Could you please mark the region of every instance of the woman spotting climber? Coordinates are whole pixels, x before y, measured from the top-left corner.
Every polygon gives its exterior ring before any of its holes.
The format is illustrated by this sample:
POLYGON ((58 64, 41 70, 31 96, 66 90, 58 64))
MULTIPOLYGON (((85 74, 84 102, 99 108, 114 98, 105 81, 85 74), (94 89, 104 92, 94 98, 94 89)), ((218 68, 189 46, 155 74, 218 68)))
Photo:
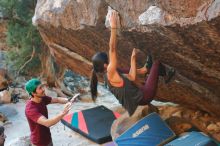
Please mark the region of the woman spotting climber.
MULTIPOLYGON (((117 50, 116 43, 116 29, 118 28, 117 24, 121 24, 116 21, 119 21, 119 17, 117 12, 113 11, 110 17, 110 21, 111 33, 109 45, 110 49, 109 50, 109 61, 107 54, 103 52, 99 52, 95 54, 92 58, 93 65, 93 69, 90 86, 93 100, 95 100, 97 96, 97 78, 96 73, 105 73, 106 81, 108 85, 109 89, 115 96, 126 110, 128 111, 129 115, 132 115, 136 109, 138 105, 145 105, 150 103, 153 99, 156 93, 157 89, 159 75, 166 76, 165 68, 159 61, 155 61, 152 66, 152 57, 148 56, 145 66, 139 69, 136 69, 136 55, 138 50, 134 48, 131 57, 131 66, 129 70, 123 70, 117 69, 117 57, 116 48, 117 50), (132 82, 136 80, 136 74, 145 74, 149 73, 148 77, 143 87, 139 88, 132 82)), ((169 75, 166 82, 175 74, 173 70, 169 75)))

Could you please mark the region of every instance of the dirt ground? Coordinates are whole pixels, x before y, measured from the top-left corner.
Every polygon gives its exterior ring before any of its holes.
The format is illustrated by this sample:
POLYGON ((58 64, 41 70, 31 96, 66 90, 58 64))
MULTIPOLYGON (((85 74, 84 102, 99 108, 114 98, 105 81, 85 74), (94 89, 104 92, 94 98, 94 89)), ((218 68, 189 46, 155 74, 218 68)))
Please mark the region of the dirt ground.
MULTIPOLYGON (((15 115, 8 116, 9 122, 5 124, 5 133, 7 137, 6 140, 5 145, 8 146, 28 146, 29 142, 29 138, 30 132, 28 124, 25 115, 24 111, 25 109, 25 100, 20 100, 18 103, 14 104, 8 104, 6 105, 17 110, 17 114, 15 115)), ((54 146, 98 146, 100 145, 93 142, 73 131, 67 127, 65 127, 60 121, 59 123, 51 127, 51 132, 54 146)), ((119 107, 120 109, 120 106, 118 102, 114 97, 101 95, 102 96, 98 98, 96 103, 94 103, 87 97, 83 97, 82 101, 76 102, 69 113, 74 112, 81 110, 90 108, 94 107, 98 105, 103 105, 110 109, 113 109, 119 107)), ((52 105, 48 105, 48 107, 49 117, 53 117, 63 109, 63 105, 57 104, 50 104, 52 105)), ((106 93, 102 93, 104 94, 108 94, 107 91, 106 93)))

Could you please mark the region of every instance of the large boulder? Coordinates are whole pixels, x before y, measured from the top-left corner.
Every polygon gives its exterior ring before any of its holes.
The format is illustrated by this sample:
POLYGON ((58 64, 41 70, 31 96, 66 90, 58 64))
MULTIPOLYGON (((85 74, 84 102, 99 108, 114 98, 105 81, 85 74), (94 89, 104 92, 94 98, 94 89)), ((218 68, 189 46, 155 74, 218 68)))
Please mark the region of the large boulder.
POLYGON ((38 0, 33 20, 33 24, 37 26, 43 39, 48 46, 51 53, 55 58, 58 63, 82 75, 89 76, 92 68, 91 63, 91 57, 98 51, 109 51, 108 43, 110 34, 106 17, 113 8, 119 12, 121 20, 121 28, 118 32, 118 55, 120 66, 129 67, 129 60, 133 47, 137 47, 142 51, 138 59, 138 66, 143 65, 147 54, 152 53, 155 59, 159 59, 165 64, 176 68, 176 74, 175 81, 167 85, 161 83, 156 97, 157 100, 166 101, 171 101, 182 105, 186 107, 198 109, 205 111, 219 118, 220 114, 220 53, 219 49, 220 43, 220 1, 208 0, 147 0, 78 0, 74 1, 70 0, 38 0))

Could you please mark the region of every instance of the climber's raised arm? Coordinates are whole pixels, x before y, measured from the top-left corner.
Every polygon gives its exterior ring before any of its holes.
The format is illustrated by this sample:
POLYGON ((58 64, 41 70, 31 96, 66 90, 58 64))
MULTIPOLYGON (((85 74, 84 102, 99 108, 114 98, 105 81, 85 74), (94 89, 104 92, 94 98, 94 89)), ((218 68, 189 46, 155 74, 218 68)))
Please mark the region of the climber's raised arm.
POLYGON ((111 16, 110 14, 110 18, 109 22, 110 20, 111 34, 109 44, 109 64, 107 69, 111 74, 112 75, 116 72, 117 64, 117 55, 116 51, 117 47, 117 38, 116 40, 117 34, 116 36, 117 31, 117 27, 118 13, 116 11, 112 11, 111 16))

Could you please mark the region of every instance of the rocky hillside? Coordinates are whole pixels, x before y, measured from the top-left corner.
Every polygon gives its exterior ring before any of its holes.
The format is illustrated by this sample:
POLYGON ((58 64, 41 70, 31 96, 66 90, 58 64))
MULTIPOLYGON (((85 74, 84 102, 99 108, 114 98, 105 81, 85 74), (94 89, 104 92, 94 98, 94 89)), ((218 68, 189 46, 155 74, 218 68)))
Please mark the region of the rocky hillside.
POLYGON ((159 90, 156 99, 163 101, 171 101, 179 104, 183 106, 202 110, 207 112, 218 118, 220 117, 220 52, 220 1, 212 0, 134 0, 78 0, 74 1, 70 0, 58 0, 54 1, 46 0, 38 0, 33 20, 33 24, 37 26, 45 43, 48 45, 51 53, 60 64, 85 76, 89 76, 91 69, 91 58, 94 53, 98 51, 108 51, 109 34, 108 23, 106 17, 112 9, 118 11, 122 20, 121 27, 118 33, 119 34, 118 49, 121 66, 129 67, 129 61, 127 61, 130 57, 133 47, 141 48, 141 54, 138 61, 139 66, 143 65, 146 55, 150 53, 156 58, 160 59, 164 63, 169 66, 175 67, 177 71, 175 81, 168 85, 160 84, 159 90))

